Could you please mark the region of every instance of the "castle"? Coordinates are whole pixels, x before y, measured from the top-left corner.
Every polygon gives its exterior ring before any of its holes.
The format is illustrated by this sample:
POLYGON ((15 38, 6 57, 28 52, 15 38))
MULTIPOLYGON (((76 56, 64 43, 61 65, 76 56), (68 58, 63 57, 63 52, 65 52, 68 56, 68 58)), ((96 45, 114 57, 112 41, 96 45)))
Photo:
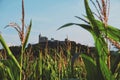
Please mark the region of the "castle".
POLYGON ((44 36, 43 37, 40 33, 39 38, 38 42, 39 41, 38 43, 45 42, 49 41, 48 40, 48 38, 44 36))
MULTIPOLYGON (((82 53, 91 54, 96 52, 94 51, 96 51, 94 47, 90 47, 83 45, 79 43, 77 43, 74 41, 72 41, 68 40, 68 36, 64 41, 54 40, 54 38, 50 38, 52 39, 50 41, 47 37, 43 36, 40 34, 39 36, 38 43, 34 44, 30 44, 30 42, 26 48, 26 50, 31 50, 32 51, 34 56, 38 56, 41 50, 44 55, 46 49, 49 51, 54 51, 54 50, 59 52, 60 51, 62 50, 65 54, 68 49, 69 49, 71 54, 74 55, 76 53, 82 53)), ((11 46, 10 48, 13 53, 13 54, 17 56, 18 55, 21 49, 21 46, 11 46), (17 52, 18 54, 16 54, 17 52)), ((0 52, 5 53, 5 50, 1 49, 0 48, 0 52)))
MULTIPOLYGON (((47 40, 49 39, 45 36, 42 36, 40 33, 39 36, 38 43, 46 42, 50 42, 48 41, 53 42, 59 41, 58 40, 54 40, 54 38, 51 38, 51 40, 47 40)), ((65 41, 69 41, 68 38, 69 37, 65 38, 65 41)))

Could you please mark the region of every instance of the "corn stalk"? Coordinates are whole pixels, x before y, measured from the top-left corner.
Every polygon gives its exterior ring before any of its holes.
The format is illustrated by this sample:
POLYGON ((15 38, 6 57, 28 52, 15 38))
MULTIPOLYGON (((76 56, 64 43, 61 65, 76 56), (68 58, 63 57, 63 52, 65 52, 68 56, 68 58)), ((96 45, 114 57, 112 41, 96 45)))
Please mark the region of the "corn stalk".
MULTIPOLYGON (((16 23, 12 22, 14 23, 11 23, 4 28, 11 26, 10 27, 16 28, 14 29, 18 32, 21 43, 22 48, 21 49, 20 62, 18 61, 17 60, 7 45, 4 40, 1 34, 0 35, 0 41, 2 45, 7 52, 7 54, 10 59, 11 61, 12 59, 13 64, 17 66, 13 66, 15 67, 18 67, 19 69, 19 71, 15 70, 18 72, 19 72, 20 76, 19 74, 19 78, 15 78, 15 74, 13 75, 15 80, 22 80, 23 78, 22 79, 23 69, 23 53, 25 52, 25 48, 27 44, 30 32, 31 31, 32 21, 30 21, 30 24, 26 30, 26 34, 24 34, 24 26, 25 28, 24 21, 24 0, 22 0, 22 28, 20 28, 20 26, 16 23)), ((10 66, 9 64, 8 69, 10 66)), ((10 72, 11 74, 13 73, 11 72, 10 72)), ((11 69, 10 71, 12 71, 11 69)))

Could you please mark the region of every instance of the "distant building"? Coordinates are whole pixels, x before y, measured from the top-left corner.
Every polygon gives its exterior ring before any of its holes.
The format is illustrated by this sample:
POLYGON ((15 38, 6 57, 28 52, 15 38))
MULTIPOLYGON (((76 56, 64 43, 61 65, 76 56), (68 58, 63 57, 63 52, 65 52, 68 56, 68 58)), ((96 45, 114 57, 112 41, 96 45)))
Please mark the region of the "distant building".
POLYGON ((54 42, 55 41, 54 38, 50 38, 52 39, 50 41, 54 42))
POLYGON ((41 36, 43 35, 39 34, 39 41, 38 39, 39 43, 48 42, 48 43, 51 42, 55 42, 56 44, 60 43, 58 44, 65 44, 66 42, 70 42, 70 40, 69 40, 67 35, 67 39, 66 37, 64 41, 54 40, 56 39, 52 38, 49 40, 48 39, 46 36, 41 36))
POLYGON ((44 36, 43 37, 40 33, 39 38, 39 43, 43 42, 47 42, 48 40, 48 38, 44 36))

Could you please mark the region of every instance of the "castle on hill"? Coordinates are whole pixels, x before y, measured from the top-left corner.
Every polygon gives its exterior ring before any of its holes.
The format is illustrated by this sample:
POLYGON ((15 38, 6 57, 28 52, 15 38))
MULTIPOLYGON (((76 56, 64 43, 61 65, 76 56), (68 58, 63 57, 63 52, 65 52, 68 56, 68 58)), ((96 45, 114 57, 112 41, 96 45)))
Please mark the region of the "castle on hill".
MULTIPOLYGON (((54 38, 51 38, 49 41, 48 38, 46 36, 42 36, 40 33, 39 36, 38 43, 47 42, 55 42, 59 40, 54 40, 54 38)), ((69 41, 68 38, 68 36, 65 40, 65 41, 69 41)))
POLYGON ((87 53, 85 54, 95 53, 95 48, 86 46, 79 43, 77 43, 74 41, 69 40, 67 36, 67 38, 64 39, 66 40, 60 41, 61 40, 56 40, 53 38, 49 39, 45 36, 43 36, 40 34, 39 33, 38 42, 39 43, 34 44, 30 44, 29 43, 28 48, 31 48, 32 46, 32 51, 35 51, 33 53, 34 55, 38 55, 41 50, 44 55, 46 49, 49 51, 53 51, 51 50, 55 51, 54 50, 59 52, 59 51, 63 50, 62 51, 67 54, 66 50, 67 52, 68 48, 70 52, 73 56, 75 53, 87 53))
MULTIPOLYGON (((58 40, 54 40, 54 38, 52 38, 49 40, 46 36, 42 36, 41 33, 38 38, 38 42, 35 44, 30 44, 30 42, 26 48, 26 50, 31 50, 35 56, 38 56, 41 50, 44 54, 46 49, 49 51, 53 51, 51 50, 55 51, 54 50, 59 52, 60 51, 62 50, 65 54, 68 49, 69 49, 71 54, 75 55, 73 54, 78 53, 83 53, 90 54, 95 53, 95 48, 94 47, 90 47, 83 45, 79 43, 77 43, 74 41, 72 41, 68 40, 68 36, 65 40, 62 41, 58 40)), ((14 46, 10 47, 10 48, 14 55, 18 55, 20 51, 21 50, 21 46, 14 46), (17 52, 18 54, 16 54, 17 52)), ((2 49, 1 48, 0 52, 4 53, 6 52, 2 49)))

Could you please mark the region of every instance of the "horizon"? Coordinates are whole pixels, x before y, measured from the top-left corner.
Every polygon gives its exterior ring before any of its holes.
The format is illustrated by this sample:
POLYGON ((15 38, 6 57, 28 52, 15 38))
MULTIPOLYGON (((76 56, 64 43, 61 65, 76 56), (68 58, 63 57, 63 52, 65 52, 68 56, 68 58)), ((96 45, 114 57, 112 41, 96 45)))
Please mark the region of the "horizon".
MULTIPOLYGON (((56 31, 59 27, 65 24, 70 22, 83 23, 83 22, 75 18, 74 16, 77 16, 84 17, 81 15, 85 14, 84 5, 84 4, 83 0, 57 0, 59 1, 53 0, 49 1, 41 0, 35 0, 37 1, 29 0, 25 0, 25 4, 24 2, 25 8, 25 21, 26 25, 29 24, 31 18, 32 20, 32 30, 30 36, 29 42, 27 43, 31 43, 33 44, 37 42, 38 42, 38 37, 40 33, 44 36, 48 37, 49 39, 53 38, 59 40, 64 40, 68 35, 68 39, 72 41, 74 41, 83 45, 94 46, 94 42, 92 37, 89 32, 79 27, 73 26, 72 26, 69 28, 65 28, 58 31, 56 31)), ((0 31, 8 45, 20 45, 20 41, 17 33, 14 29, 8 28, 4 29, 5 26, 11 22, 15 22, 21 25, 21 0, 16 1, 18 0, 9 1, 11 0, 5 1, 6 0, 1 0, 0 3, 0 10, 1 10, 0 14, 1 19, 0 20, 1 22, 0 27, 0 31)), ((109 24, 116 27, 120 29, 119 24, 120 20, 118 16, 119 16, 120 12, 119 10, 120 6, 119 3, 120 1, 118 0, 113 0, 115 1, 111 1, 110 13, 109 20, 108 24, 109 24)))

